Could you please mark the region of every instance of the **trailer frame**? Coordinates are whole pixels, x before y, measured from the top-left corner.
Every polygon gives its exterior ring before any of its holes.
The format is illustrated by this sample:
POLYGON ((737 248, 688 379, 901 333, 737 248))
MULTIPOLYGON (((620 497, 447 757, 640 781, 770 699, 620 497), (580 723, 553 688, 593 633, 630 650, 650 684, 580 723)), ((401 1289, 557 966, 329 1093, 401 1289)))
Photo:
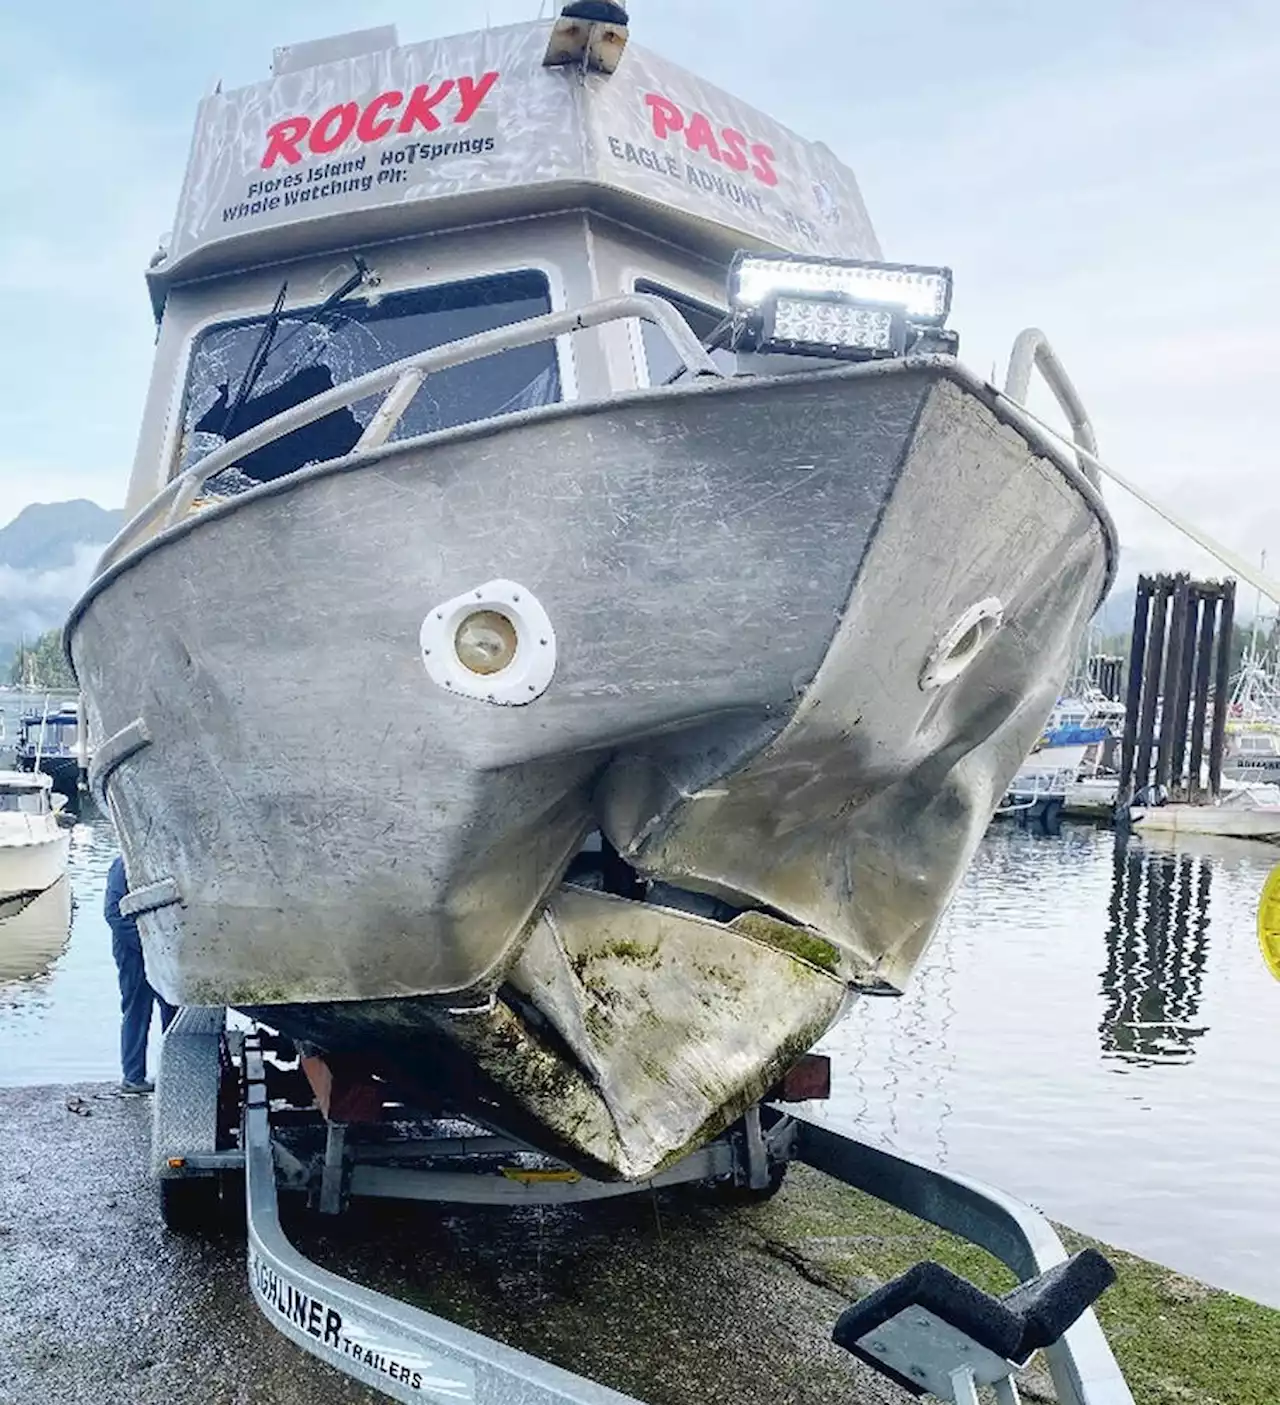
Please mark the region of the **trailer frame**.
MULTIPOLYGON (((404 1405, 433 1401, 481 1405, 640 1405, 616 1391, 332 1273, 298 1252, 281 1227, 279 1192, 306 1192, 318 1212, 336 1215, 354 1196, 507 1205, 577 1203, 711 1179, 750 1199, 776 1192, 793 1160, 979 1245, 1012 1269, 1023 1286, 1012 1293, 1057 1292, 1055 1283, 1074 1268, 1053 1228, 1037 1211, 1001 1191, 866 1142, 782 1104, 753 1107, 731 1131, 647 1182, 604 1182, 553 1163, 516 1138, 478 1127, 467 1131, 401 1125, 389 1140, 364 1143, 342 1122, 324 1122, 323 1151, 308 1158, 291 1145, 291 1129, 317 1127, 269 1095, 268 1030, 227 1031, 225 1009, 185 1008, 165 1036, 155 1100, 152 1155, 164 1216, 171 1228, 198 1230, 244 1206, 249 1286, 267 1320, 301 1349, 404 1405)), ((980 1337, 948 1322, 945 1302, 937 1314, 916 1304, 848 1349, 912 1390, 960 1405, 976 1405, 978 1385, 991 1384, 1003 1405, 1017 1403, 1016 1375, 1026 1361, 1007 1360, 980 1337)), ((1133 1398, 1088 1303, 1059 1337, 1042 1348, 1061 1405, 1133 1405, 1133 1398)))

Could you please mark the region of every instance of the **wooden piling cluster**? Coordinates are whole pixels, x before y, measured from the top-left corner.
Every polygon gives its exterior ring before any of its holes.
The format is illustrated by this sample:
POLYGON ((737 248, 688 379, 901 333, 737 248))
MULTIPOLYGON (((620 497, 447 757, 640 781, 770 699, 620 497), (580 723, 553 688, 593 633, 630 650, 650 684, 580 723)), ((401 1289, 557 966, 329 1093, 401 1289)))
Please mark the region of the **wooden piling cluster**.
POLYGON ((1090 682, 1110 701, 1120 701, 1123 695, 1124 677, 1124 658, 1102 655, 1098 654, 1088 658, 1088 673, 1090 682))
POLYGON ((1122 746, 1118 808, 1123 809, 1158 785, 1164 788, 1170 799, 1200 802, 1219 796, 1230 685, 1230 650, 1234 618, 1235 580, 1199 582, 1183 574, 1139 577, 1128 671, 1127 708, 1122 746), (1207 788, 1202 781, 1206 742, 1208 746, 1207 788))

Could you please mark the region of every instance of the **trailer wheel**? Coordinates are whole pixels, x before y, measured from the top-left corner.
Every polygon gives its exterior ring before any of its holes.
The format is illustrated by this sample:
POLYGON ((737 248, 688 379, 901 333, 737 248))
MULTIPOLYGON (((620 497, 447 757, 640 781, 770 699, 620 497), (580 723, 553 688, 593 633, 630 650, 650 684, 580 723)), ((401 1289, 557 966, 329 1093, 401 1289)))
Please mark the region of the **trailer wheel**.
POLYGON ((170 1231, 186 1234, 209 1234, 219 1226, 221 1206, 219 1181, 213 1176, 182 1178, 164 1178, 159 1181, 160 1208, 163 1222, 170 1231))
POLYGON ((764 1187, 756 1188, 736 1183, 731 1178, 713 1182, 713 1192, 720 1203, 732 1206, 745 1206, 765 1203, 776 1195, 784 1183, 789 1163, 776 1161, 770 1168, 768 1183, 764 1187))

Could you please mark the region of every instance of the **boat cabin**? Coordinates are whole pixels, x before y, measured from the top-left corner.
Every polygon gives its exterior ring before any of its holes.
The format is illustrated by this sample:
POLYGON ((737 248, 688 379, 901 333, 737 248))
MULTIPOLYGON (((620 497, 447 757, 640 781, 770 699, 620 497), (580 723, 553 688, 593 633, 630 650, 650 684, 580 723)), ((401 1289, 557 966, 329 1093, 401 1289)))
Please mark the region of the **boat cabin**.
POLYGON ((51 813, 51 778, 40 772, 0 771, 0 815, 11 814, 42 816, 51 813))
POLYGON ((80 715, 76 708, 65 708, 48 714, 38 711, 24 713, 20 719, 17 753, 21 759, 33 761, 38 754, 44 757, 75 757, 78 753, 80 730, 80 715))
MULTIPOLYGON (((855 178, 830 152, 628 40, 626 29, 561 19, 400 46, 392 26, 276 50, 270 79, 204 99, 173 229, 147 274, 159 325, 154 371, 127 502, 131 516, 217 446, 291 407, 392 362, 463 337, 626 293, 656 293, 673 303, 699 338, 707 339, 724 317, 726 277, 738 250, 875 260, 880 254, 855 178)), ((683 365, 659 328, 626 318, 434 372, 414 397, 390 437, 401 439, 556 402, 605 397, 667 382, 683 365)), ((232 474, 262 483, 353 450, 382 399, 373 394, 243 455, 232 474)))
POLYGON ((1280 735, 1260 732, 1258 733, 1240 733, 1232 740, 1231 751, 1240 758, 1275 758, 1280 760, 1280 735))

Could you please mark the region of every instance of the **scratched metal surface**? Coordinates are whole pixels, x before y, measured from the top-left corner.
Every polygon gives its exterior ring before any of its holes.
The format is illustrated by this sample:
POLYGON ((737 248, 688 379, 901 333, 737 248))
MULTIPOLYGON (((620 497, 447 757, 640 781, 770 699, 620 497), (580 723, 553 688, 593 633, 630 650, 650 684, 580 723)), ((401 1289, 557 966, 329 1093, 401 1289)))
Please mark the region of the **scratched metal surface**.
POLYGON ((760 1099, 837 1020, 847 1006, 847 990, 837 975, 717 922, 568 885, 551 895, 488 1017, 455 1017, 449 1034, 535 1123, 606 1173, 643 1180, 690 1146, 717 1134, 760 1099), (554 1070, 538 1067, 548 1059, 545 1036, 520 1008, 528 1001, 573 1057, 556 1056, 554 1070))
MULTIPOLYGON (((173 877, 184 901, 141 916, 152 981, 175 1003, 289 1008, 293 1033, 378 1046, 439 1023, 440 1005, 475 1003, 511 975, 529 927, 589 828, 599 825, 644 874, 781 912, 831 939, 847 980, 901 983, 924 948, 1002 789, 1041 726, 1108 575, 1113 546, 1104 514, 1082 478, 1000 418, 991 395, 952 362, 941 358, 620 397, 603 405, 553 408, 392 446, 371 461, 311 469, 211 511, 135 554, 96 585, 72 625, 72 647, 94 735, 104 738, 142 717, 154 742, 115 771, 108 790, 134 889, 173 877), (448 695, 428 680, 417 649, 421 620, 437 603, 500 576, 536 593, 556 627, 560 661, 550 689, 528 708, 494 708, 448 695), (1006 625, 960 680, 933 694, 917 682, 933 644, 967 607, 993 594, 1004 604, 1006 625)), ((660 1117, 649 1089, 593 1118, 565 1097, 563 1138, 578 1155, 630 1174, 684 1148, 701 1091, 685 1078, 660 1117), (647 1136, 620 1142, 614 1128, 631 1115, 647 1136)), ((836 1009, 817 989, 766 1026, 723 1093, 726 1119, 785 1047, 819 1038, 836 1009)), ((547 1122, 564 1079, 548 1075, 531 1098, 520 1060, 489 1074, 547 1122)), ((657 1020, 650 1041, 658 1058, 681 1047, 657 1020)), ((661 909, 638 907, 634 921, 660 939, 661 909)))
MULTIPOLYGON (((199 106, 193 147, 166 257, 151 273, 158 284, 214 267, 288 256, 306 248, 391 237, 446 224, 505 218, 537 206, 579 204, 593 189, 633 201, 636 212, 668 211, 702 236, 737 236, 783 248, 875 258, 879 250, 854 177, 821 143, 809 142, 754 109, 632 42, 612 78, 541 66, 551 24, 541 22, 492 29, 334 61, 207 97, 199 106), (269 127, 295 115, 314 121, 351 102, 363 113, 373 99, 388 92, 406 101, 377 111, 364 141, 357 126, 339 146, 316 153, 303 143, 293 164, 279 156, 264 170, 269 127), (424 83, 434 97, 446 81, 452 85, 430 111, 439 128, 398 130, 409 95, 424 83), (666 98, 681 109, 683 130, 656 133, 648 95, 666 98), (476 107, 460 80, 476 85, 488 72, 499 75, 476 107), (250 188, 286 175, 302 177, 299 185, 250 188), (699 111, 708 119, 709 130, 693 124, 699 111), (318 199, 291 199, 323 189, 318 199)), ((326 132, 340 131, 340 117, 326 132)))
POLYGON ((502 959, 592 822, 591 790, 613 753, 652 732, 680 728, 701 751, 709 729, 735 755, 777 731, 824 657, 927 387, 927 374, 856 379, 845 394, 799 377, 770 386, 640 395, 580 409, 561 407, 398 446, 352 471, 305 470, 281 490, 244 497, 139 556, 92 599, 71 640, 94 736, 108 737, 142 715, 155 742, 116 771, 109 788, 134 888, 173 875, 186 906, 143 918, 155 980, 180 1004, 366 998, 467 989, 502 959), (419 626, 433 606, 498 576, 521 583, 547 608, 560 643, 556 677, 545 695, 526 708, 496 708, 450 696, 428 679, 419 654, 419 626))
POLYGON ((632 747, 614 759, 598 790, 605 833, 640 871, 713 891, 743 892, 840 942, 880 978, 901 990, 929 940, 1010 778, 1032 745, 1065 680, 1073 650, 1105 587, 1109 553, 1107 528, 1081 491, 970 389, 943 379, 931 391, 830 651, 783 734, 742 758, 717 757, 718 767, 672 738, 632 747), (1003 605, 1005 624, 962 676, 934 693, 917 683, 935 640, 969 608, 991 596, 1003 605))

